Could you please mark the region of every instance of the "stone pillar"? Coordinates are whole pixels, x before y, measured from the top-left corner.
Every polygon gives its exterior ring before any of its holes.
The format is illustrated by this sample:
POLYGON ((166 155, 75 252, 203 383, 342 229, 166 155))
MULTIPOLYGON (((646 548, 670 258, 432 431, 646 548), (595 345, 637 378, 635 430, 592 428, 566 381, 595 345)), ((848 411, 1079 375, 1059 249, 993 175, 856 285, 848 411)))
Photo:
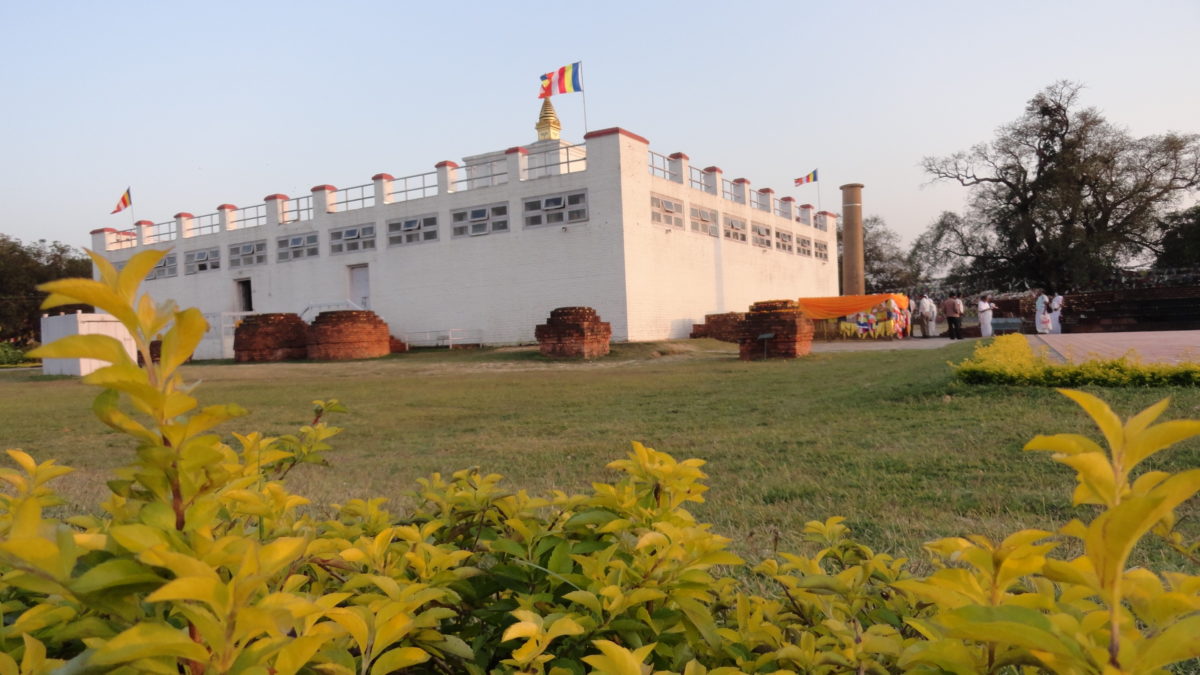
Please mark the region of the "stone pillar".
POLYGON ((310 189, 312 196, 313 213, 315 218, 317 214, 331 213, 335 211, 336 187, 327 184, 314 186, 310 189))
POLYGON ((508 175, 508 182, 513 183, 523 181, 527 179, 528 161, 528 150, 523 147, 517 146, 506 149, 505 153, 506 155, 506 171, 508 175))
POLYGON ((457 180, 457 176, 459 165, 452 161, 447 161, 438 162, 435 166, 437 172, 438 194, 448 194, 455 191, 454 184, 457 180))
POLYGON ((176 223, 176 229, 179 238, 189 238, 195 236, 193 229, 193 214, 185 212, 181 212, 174 215, 176 223))
POLYGON ((799 207, 799 211, 797 216, 798 222, 807 225, 811 227, 815 227, 815 221, 813 215, 816 208, 811 204, 803 204, 799 207))
POLYGON ((842 237, 842 295, 860 295, 865 293, 864 249, 862 209, 862 190, 864 186, 858 182, 839 186, 842 193, 842 212, 843 216, 842 237))
POLYGON ((105 252, 115 241, 117 230, 113 228, 101 228, 90 231, 92 241, 91 248, 94 252, 101 253, 105 252))
POLYGON ((781 216, 793 221, 796 216, 795 201, 794 197, 786 196, 780 199, 781 211, 781 216))
POLYGON ((146 243, 145 228, 151 227, 155 224, 149 220, 139 220, 135 222, 135 229, 137 236, 137 247, 143 247, 146 243))
POLYGON ((678 182, 687 186, 689 178, 689 162, 690 158, 685 154, 681 152, 677 152, 668 156, 670 173, 679 177, 678 182))
POLYGON ((732 181, 733 201, 743 204, 749 204, 750 182, 747 178, 737 178, 732 181))
POLYGON ((703 179, 704 191, 717 196, 721 196, 721 185, 723 170, 715 166, 711 166, 704 169, 703 179))
POLYGON ((771 188, 758 189, 759 198, 759 202, 762 206, 761 210, 771 213, 773 212, 774 193, 775 191, 771 188))
POLYGON ((237 206, 227 203, 217 206, 219 225, 221 231, 230 231, 238 229, 237 206))
POLYGON ((372 177, 374 190, 375 204, 378 205, 391 203, 391 197, 389 193, 391 189, 391 184, 394 179, 392 175, 385 173, 378 173, 372 177))
POLYGON ((268 227, 277 227, 284 223, 284 209, 289 198, 286 194, 277 193, 266 196, 264 199, 266 207, 266 220, 265 225, 268 227))

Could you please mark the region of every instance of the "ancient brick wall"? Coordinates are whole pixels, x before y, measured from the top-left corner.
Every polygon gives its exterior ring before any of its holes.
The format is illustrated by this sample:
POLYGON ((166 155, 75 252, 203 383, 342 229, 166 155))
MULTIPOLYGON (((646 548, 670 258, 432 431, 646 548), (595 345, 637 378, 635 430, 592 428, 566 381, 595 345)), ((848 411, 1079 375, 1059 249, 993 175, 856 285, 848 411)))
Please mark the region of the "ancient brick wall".
POLYGON ((542 354, 551 357, 589 359, 609 354, 612 331, 609 322, 602 322, 594 309, 587 307, 563 307, 552 310, 546 324, 536 325, 535 336, 542 354))
POLYGON ((705 315, 705 322, 701 324, 693 324, 693 329, 690 338, 701 338, 706 337, 733 343, 738 343, 740 336, 740 323, 745 317, 745 313, 730 312, 719 314, 711 314, 705 315))
POLYGON ((291 360, 301 360, 307 357, 307 338, 308 326, 297 314, 287 313, 269 313, 246 316, 235 329, 234 338, 234 353, 236 362, 269 362, 291 360))
POLYGON ((810 353, 814 329, 811 321, 801 313, 796 302, 789 299, 754 303, 740 325, 739 355, 742 360, 758 360, 766 358, 795 358, 810 353), (760 336, 771 335, 760 340, 760 336))
POLYGON ((374 358, 391 354, 392 344, 388 325, 372 311, 346 310, 321 312, 308 330, 307 355, 309 359, 322 360, 340 360, 374 358))

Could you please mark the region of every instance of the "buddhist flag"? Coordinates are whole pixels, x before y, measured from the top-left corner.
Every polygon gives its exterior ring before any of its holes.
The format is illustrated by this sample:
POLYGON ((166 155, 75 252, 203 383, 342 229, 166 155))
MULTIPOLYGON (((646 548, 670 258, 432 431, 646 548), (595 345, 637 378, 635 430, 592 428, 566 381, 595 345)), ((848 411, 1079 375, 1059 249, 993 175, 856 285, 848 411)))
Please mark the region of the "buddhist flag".
POLYGON ((547 98, 556 93, 573 93, 582 91, 581 76, 581 61, 562 67, 555 71, 542 75, 539 98, 547 98))
POLYGON ((114 214, 118 213, 131 205, 131 190, 128 188, 122 195, 115 208, 111 213, 114 214))
POLYGON ((814 170, 802 177, 795 179, 795 185, 798 186, 809 183, 818 181, 818 170, 814 170))

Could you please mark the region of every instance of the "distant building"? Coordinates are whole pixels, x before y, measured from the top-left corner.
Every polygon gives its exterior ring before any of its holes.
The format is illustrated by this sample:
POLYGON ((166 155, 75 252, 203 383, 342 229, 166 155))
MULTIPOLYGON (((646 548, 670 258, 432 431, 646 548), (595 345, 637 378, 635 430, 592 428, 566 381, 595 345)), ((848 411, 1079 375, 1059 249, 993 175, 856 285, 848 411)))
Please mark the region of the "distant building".
POLYGON ((438 163, 433 172, 398 178, 378 173, 369 184, 343 189, 318 184, 305 196, 268 195, 264 203, 240 208, 226 203, 203 217, 181 212, 167 222, 139 221, 133 230, 93 230, 93 247, 119 265, 144 248, 170 249, 144 288, 156 297, 200 308, 214 327, 200 357, 229 356, 233 323, 243 312, 297 312, 310 321, 318 310, 367 307, 384 318, 395 335, 419 345, 456 335, 460 341, 504 344, 533 342, 534 329, 557 306, 591 306, 612 326, 614 341, 642 341, 684 337, 706 314, 745 310, 754 300, 837 295, 836 216, 764 189, 754 190, 747 179, 726 180, 717 166, 698 170, 682 152, 668 156, 650 151, 647 139, 617 127, 590 132, 576 146, 561 140, 555 111, 546 98, 537 124, 538 140, 528 145, 438 163))

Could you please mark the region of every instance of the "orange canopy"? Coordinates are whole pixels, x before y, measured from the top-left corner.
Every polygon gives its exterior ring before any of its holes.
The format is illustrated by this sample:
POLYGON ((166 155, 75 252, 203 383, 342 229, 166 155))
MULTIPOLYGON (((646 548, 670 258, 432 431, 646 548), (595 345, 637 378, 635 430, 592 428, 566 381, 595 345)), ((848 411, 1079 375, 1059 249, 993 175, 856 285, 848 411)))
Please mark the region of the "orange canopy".
POLYGON ((811 319, 825 319, 845 316, 870 309, 885 302, 890 299, 895 301, 899 309, 904 309, 908 307, 909 301, 908 297, 902 294, 874 294, 872 295, 856 295, 816 298, 799 298, 797 302, 801 311, 811 319))

